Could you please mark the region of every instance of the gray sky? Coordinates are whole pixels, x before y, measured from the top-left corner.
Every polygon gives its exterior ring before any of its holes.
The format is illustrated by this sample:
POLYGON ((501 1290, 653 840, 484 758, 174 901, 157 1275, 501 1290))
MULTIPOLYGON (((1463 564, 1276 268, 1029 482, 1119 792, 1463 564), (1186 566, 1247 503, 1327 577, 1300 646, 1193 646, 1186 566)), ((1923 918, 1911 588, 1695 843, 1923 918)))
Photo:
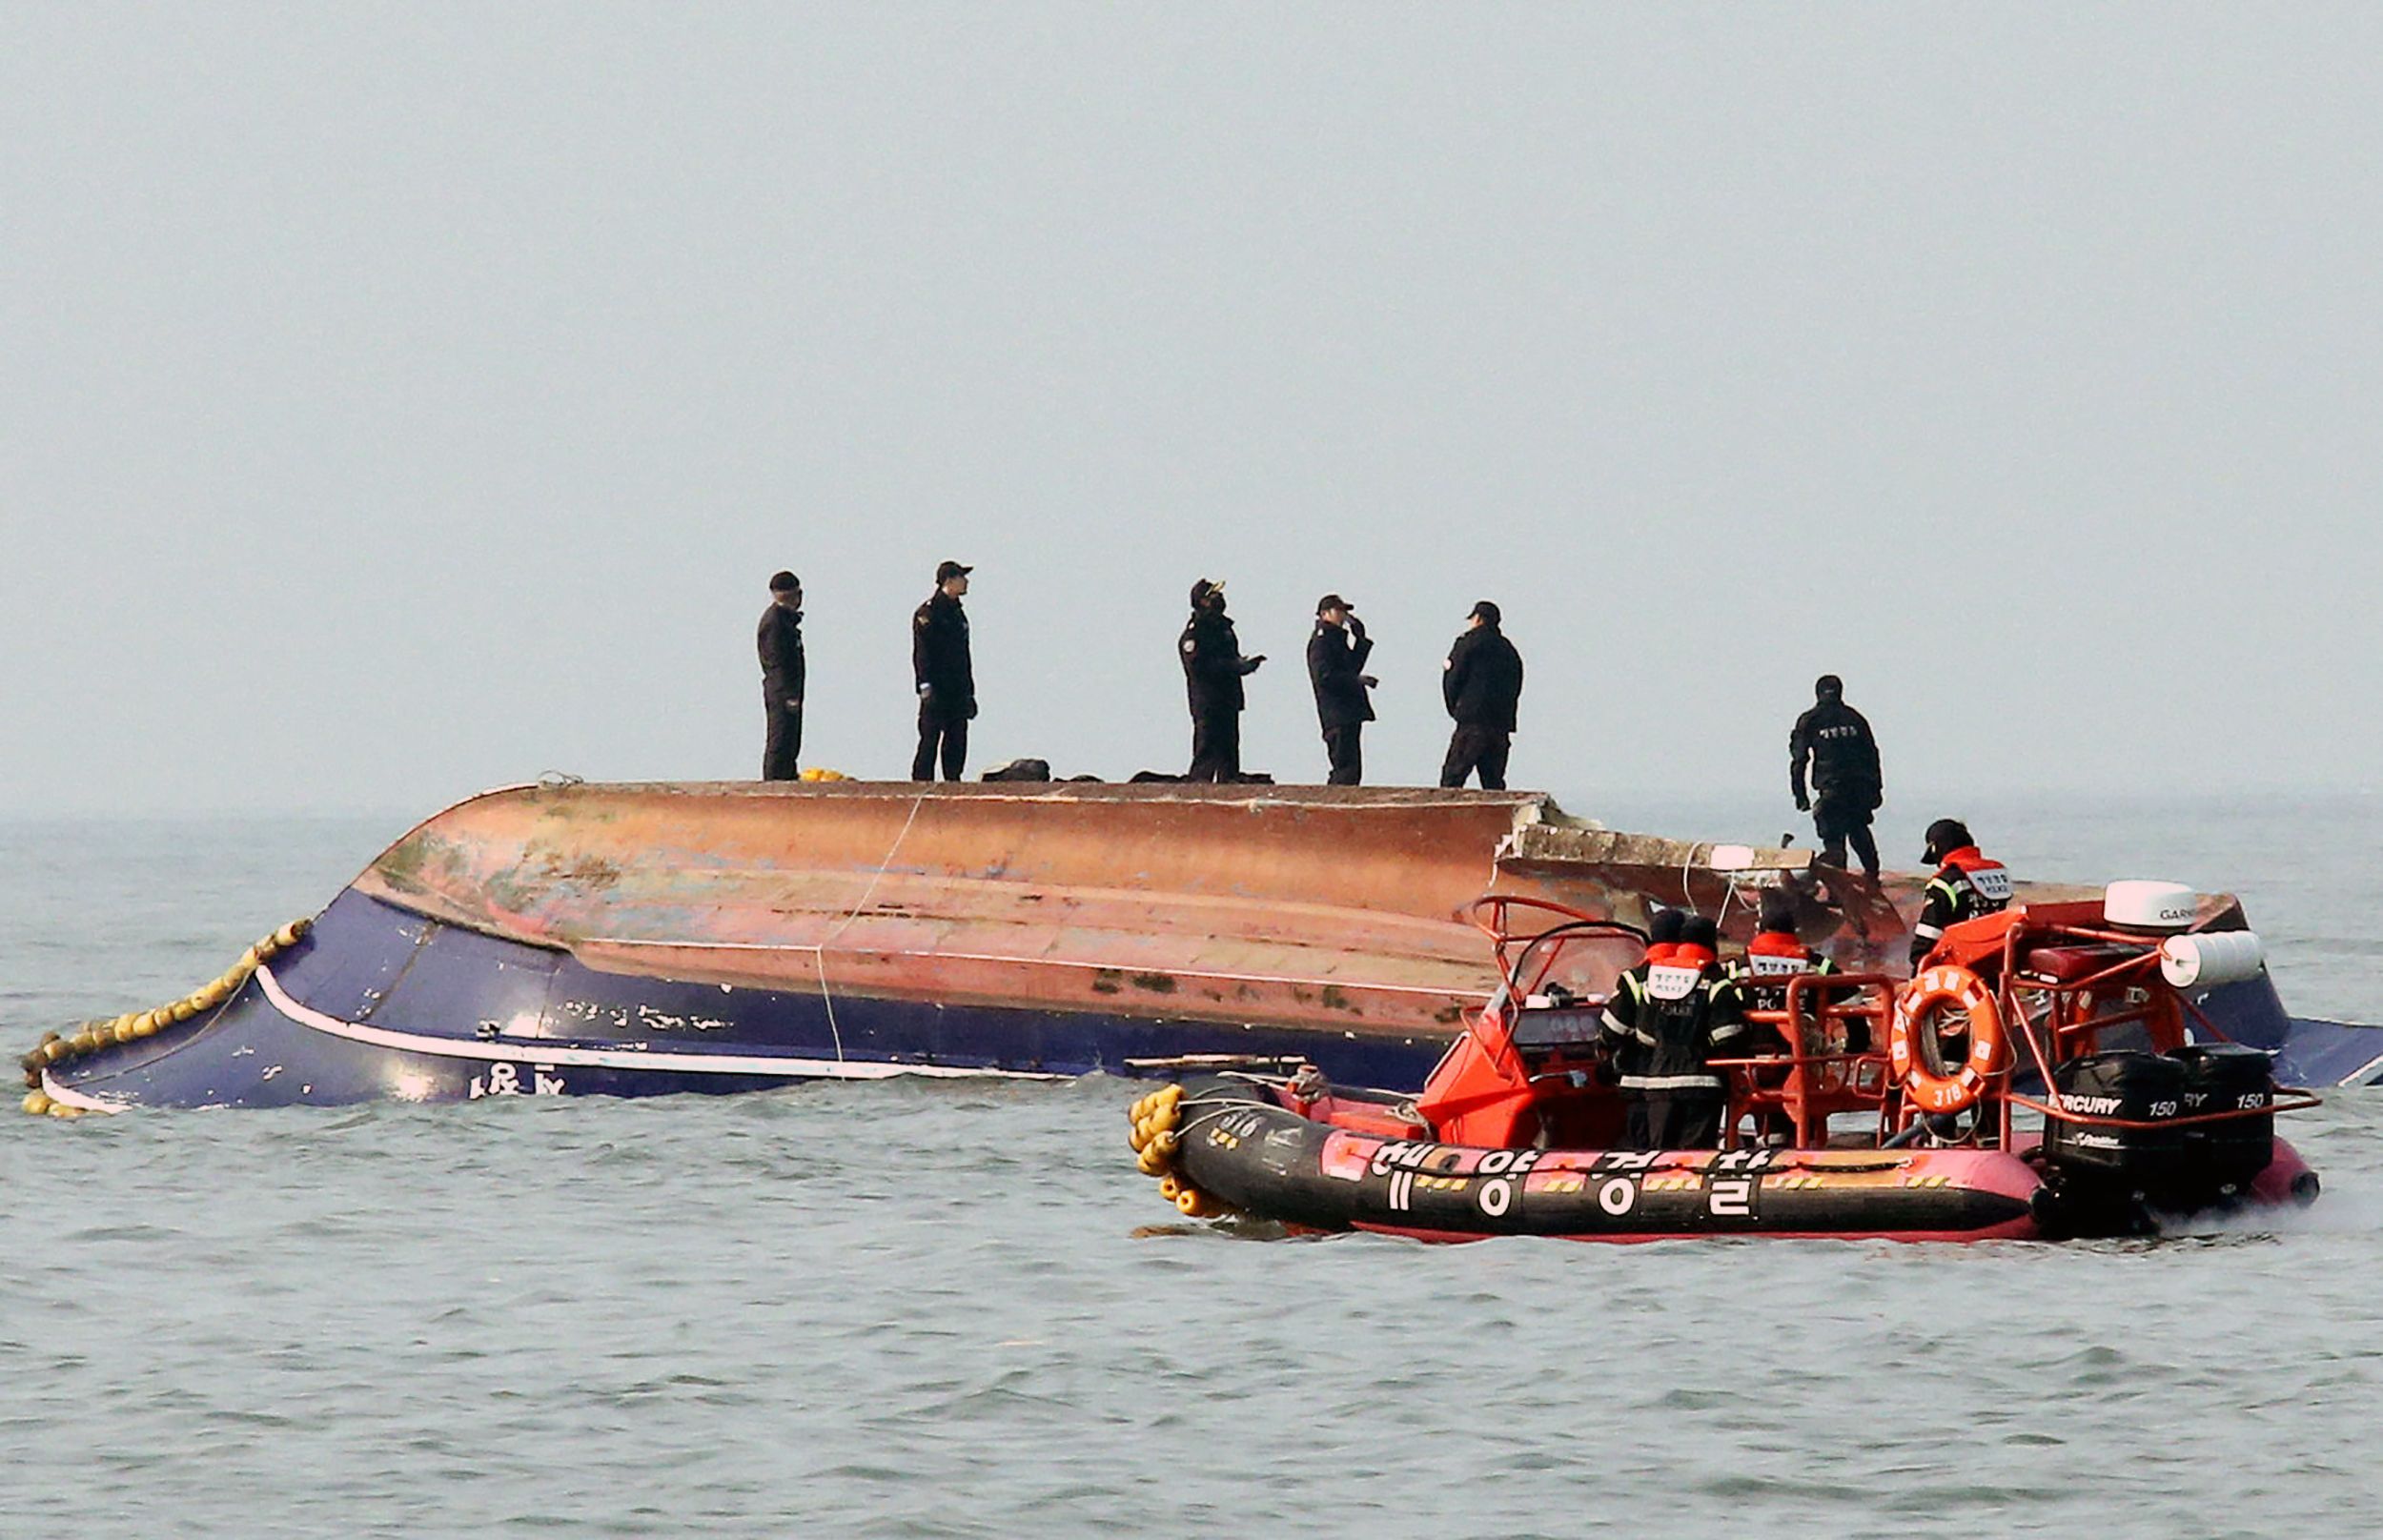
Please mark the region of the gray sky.
POLYGON ((751 776, 762 732, 752 634, 770 570, 792 565, 809 588, 809 763, 899 775, 911 744, 906 618, 944 556, 982 564, 970 601, 983 701, 975 761, 1038 753, 1068 773, 1182 767, 1189 739, 1173 643, 1193 577, 1228 577, 1245 645, 1275 659, 1253 681, 1247 762, 1301 780, 1324 768, 1300 652, 1318 593, 1349 594, 1378 637, 1372 779, 1428 781, 1445 740, 1438 663, 1474 598, 1497 598, 1531 668, 1514 774, 1586 813, 1624 792, 1783 788, 1783 736, 1818 671, 1839 670, 1884 739, 1890 800, 1984 790, 2376 785, 2382 286, 2383 12, 2370 7, 1250 7, 76 6, 0 4, 0 807, 44 811, 288 806, 418 809, 552 767, 598 778, 751 776))

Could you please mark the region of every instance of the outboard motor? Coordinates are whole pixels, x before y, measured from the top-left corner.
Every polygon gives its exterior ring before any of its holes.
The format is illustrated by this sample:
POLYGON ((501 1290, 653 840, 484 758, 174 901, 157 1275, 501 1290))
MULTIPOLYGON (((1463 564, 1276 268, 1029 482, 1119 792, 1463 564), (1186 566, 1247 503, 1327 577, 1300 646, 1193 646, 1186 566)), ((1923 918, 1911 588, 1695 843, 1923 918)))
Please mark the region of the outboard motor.
POLYGON ((2185 1046, 2170 1056, 2185 1067, 2184 1112, 2189 1116, 2221 1112, 2241 1112, 2252 1115, 2184 1128, 2184 1173, 2179 1201, 2190 1208, 2229 1201, 2243 1193, 2274 1158, 2273 1082, 2271 1063, 2266 1053, 2235 1043, 2213 1043, 2185 1046))
POLYGON ((2146 1126, 2120 1126, 2047 1118, 2043 1148, 2067 1228, 2081 1234, 2137 1233, 2149 1228, 2147 1208, 2170 1205, 2186 1178, 2184 1130, 2172 1125, 2182 1114, 2188 1081, 2187 1065, 2175 1059, 2135 1050, 2114 1050, 2077 1057, 2054 1068, 2051 1103, 2065 1112, 2146 1126))

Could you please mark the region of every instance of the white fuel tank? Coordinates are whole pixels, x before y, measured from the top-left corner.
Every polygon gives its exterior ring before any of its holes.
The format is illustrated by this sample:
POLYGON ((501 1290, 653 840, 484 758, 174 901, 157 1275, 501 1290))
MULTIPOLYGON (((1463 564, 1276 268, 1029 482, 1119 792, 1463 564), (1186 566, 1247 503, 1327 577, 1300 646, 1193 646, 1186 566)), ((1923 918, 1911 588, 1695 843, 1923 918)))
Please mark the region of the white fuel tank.
POLYGON ((2249 930, 2173 935, 2161 943, 2162 973, 2167 982, 2177 988, 2208 988, 2253 978, 2264 966, 2264 949, 2259 938, 2249 930))
POLYGON ((2197 902, 2192 889, 2179 884, 2153 881, 2120 881, 2108 884, 2105 897, 2105 918, 2108 922, 2138 930, 2182 931, 2193 922, 2197 902))

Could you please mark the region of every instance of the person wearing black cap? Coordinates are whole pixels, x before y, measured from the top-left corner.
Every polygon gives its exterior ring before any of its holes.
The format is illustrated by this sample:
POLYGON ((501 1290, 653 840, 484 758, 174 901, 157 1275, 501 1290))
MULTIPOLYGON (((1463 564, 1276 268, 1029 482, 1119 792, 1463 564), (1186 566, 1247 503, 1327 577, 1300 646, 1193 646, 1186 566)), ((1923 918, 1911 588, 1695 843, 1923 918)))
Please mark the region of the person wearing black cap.
POLYGON ((1440 773, 1439 785, 1446 788, 1461 787, 1477 770, 1483 789, 1503 790, 1510 749, 1524 676, 1523 663, 1516 648, 1502 633, 1500 607, 1487 599, 1478 601, 1470 612, 1467 630, 1456 638, 1443 666, 1443 703, 1456 724, 1440 773))
POLYGON ((978 715, 967 620, 960 599, 968 590, 971 567, 947 559, 936 570, 936 591, 913 614, 913 664, 919 705, 919 742, 910 772, 912 780, 931 780, 939 760, 945 780, 960 780, 966 759, 968 722, 978 715))
POLYGON ((1710 1061, 1732 1056, 1745 1035, 1742 993, 1717 962, 1718 928, 1712 920, 1691 915, 1682 923, 1680 942, 1664 955, 1652 955, 1636 970, 1635 987, 1617 983, 1600 1022, 1605 1041, 1623 1044, 1619 1084, 1629 1107, 1625 1137, 1640 1149, 1715 1148, 1719 1146, 1724 1105, 1725 1082, 1710 1061))
POLYGON ((1880 874, 1880 859, 1871 827, 1873 814, 1883 803, 1883 780, 1876 741, 1866 719, 1843 701, 1843 683, 1836 675, 1823 675, 1815 683, 1816 704, 1798 719, 1790 737, 1791 784, 1798 811, 1811 812, 1822 846, 1820 861, 1843 870, 1849 840, 1866 876, 1875 881, 1880 874), (1810 762, 1810 796, 1806 789, 1806 761, 1810 762))
POLYGON ((1192 759, 1185 780, 1196 782, 1227 782, 1241 779, 1239 718, 1246 700, 1242 679, 1265 662, 1265 656, 1243 657, 1232 620, 1226 616, 1223 581, 1202 578, 1191 585, 1191 616, 1179 640, 1179 653, 1186 678, 1189 705, 1192 722, 1192 759))
POLYGON ((1374 645, 1362 622, 1342 597, 1331 593, 1318 600, 1316 626, 1307 647, 1307 661, 1330 767, 1329 785, 1359 785, 1362 775, 1360 734, 1363 723, 1375 718, 1367 692, 1379 681, 1361 670, 1374 645))
POLYGON ((798 775, 797 760, 802 740, 806 665, 801 624, 803 595, 799 578, 789 571, 779 571, 768 582, 772 600, 761 619, 757 637, 767 723, 762 779, 765 780, 794 780, 798 775))
POLYGON ((1909 958, 1916 968, 1949 926, 1969 919, 2003 912, 2015 893, 2008 871, 1999 862, 1984 857, 1964 822, 1951 819, 1939 819, 1926 827, 1924 861, 1937 868, 1925 888, 1922 911, 1914 930, 1909 958))

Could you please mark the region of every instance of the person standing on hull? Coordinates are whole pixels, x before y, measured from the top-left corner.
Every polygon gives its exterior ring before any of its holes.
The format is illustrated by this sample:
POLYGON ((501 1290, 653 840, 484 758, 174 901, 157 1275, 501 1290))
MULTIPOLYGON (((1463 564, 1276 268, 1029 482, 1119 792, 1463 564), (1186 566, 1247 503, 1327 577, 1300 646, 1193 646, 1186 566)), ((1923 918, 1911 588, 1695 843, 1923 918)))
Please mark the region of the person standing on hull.
POLYGON ((1607 1037, 1636 1043, 1639 1062, 1620 1075, 1620 1089, 1642 1107, 1643 1124, 1631 1126, 1640 1149, 1706 1149, 1720 1146, 1726 1084, 1711 1061, 1733 1056, 1746 1031, 1741 992, 1718 962, 1718 927, 1713 921, 1697 915, 1686 920, 1680 941, 1664 961, 1646 962, 1642 991, 1615 990, 1600 1023, 1607 1037))
POLYGON ((1501 613, 1495 601, 1478 600, 1469 614, 1467 630, 1456 638, 1443 666, 1443 703, 1456 724, 1441 770, 1438 785, 1444 788, 1462 787, 1477 771, 1483 790, 1506 790, 1506 770, 1524 673, 1520 655, 1501 631, 1501 613))
POLYGON ((1871 826, 1873 815, 1883 802, 1883 781, 1876 740, 1864 717, 1843 701, 1843 682, 1836 675, 1823 675, 1815 683, 1816 704, 1797 719, 1790 737, 1791 784, 1798 811, 1812 813, 1821 846, 1820 861, 1844 870, 1849 841, 1868 880, 1878 881, 1881 863, 1871 826), (1806 762, 1811 766, 1809 795, 1806 782, 1806 762))
POLYGON ((968 590, 971 567, 947 559, 937 566, 935 593, 913 613, 913 663, 919 708, 919 740, 909 778, 915 781, 932 780, 939 760, 944 780, 960 780, 966 761, 968 722, 978 715, 967 621, 961 600, 968 590))
POLYGON ((1352 607, 1337 594, 1328 594, 1318 601, 1316 626, 1307 647, 1307 661, 1329 763, 1328 785, 1356 785, 1362 782, 1361 735, 1362 723, 1375 719, 1368 692, 1379 682, 1361 669, 1374 645, 1352 607))
POLYGON ((769 580, 771 602, 760 621, 757 638, 767 722, 762 780, 797 780, 806 674, 805 655, 801 626, 803 595, 799 578, 789 571, 779 571, 769 580))
POLYGON ((1241 779, 1239 717, 1246 701, 1242 679, 1265 662, 1265 656, 1243 657, 1232 623, 1225 612, 1224 582, 1203 578, 1191 585, 1191 617, 1178 642, 1192 723, 1192 760, 1185 780, 1195 782, 1231 782, 1241 779))
POLYGON ((1926 828, 1924 860, 1936 869, 1925 891, 1923 906, 1913 936, 1910 956, 1916 969, 1948 927, 1960 922, 2005 911, 2014 894, 2010 876, 2003 864, 1983 856, 1965 824, 1954 819, 1939 819, 1926 828))

